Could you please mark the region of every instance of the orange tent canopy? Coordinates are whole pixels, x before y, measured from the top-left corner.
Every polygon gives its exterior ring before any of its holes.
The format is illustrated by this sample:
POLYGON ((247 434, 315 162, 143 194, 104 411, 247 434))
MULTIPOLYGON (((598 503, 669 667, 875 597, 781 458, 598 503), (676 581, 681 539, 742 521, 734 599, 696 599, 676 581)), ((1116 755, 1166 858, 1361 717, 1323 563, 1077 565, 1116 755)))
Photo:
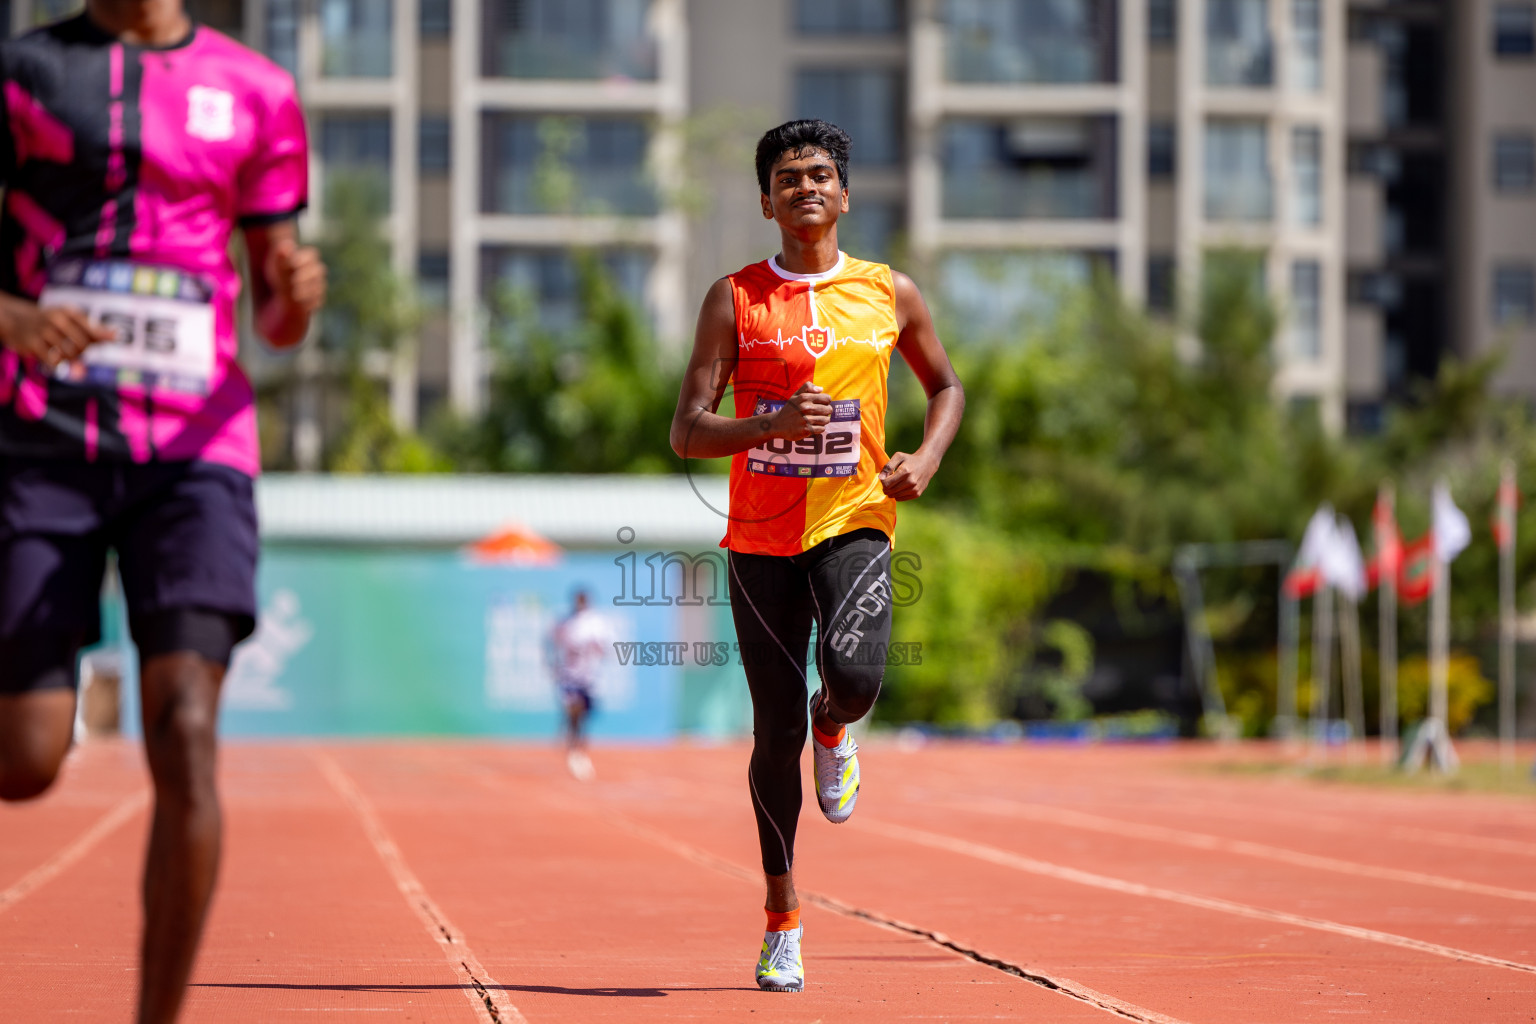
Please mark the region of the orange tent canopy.
POLYGON ((514 523, 467 546, 465 550, 472 560, 485 564, 547 565, 557 561, 563 552, 560 547, 521 525, 514 523))

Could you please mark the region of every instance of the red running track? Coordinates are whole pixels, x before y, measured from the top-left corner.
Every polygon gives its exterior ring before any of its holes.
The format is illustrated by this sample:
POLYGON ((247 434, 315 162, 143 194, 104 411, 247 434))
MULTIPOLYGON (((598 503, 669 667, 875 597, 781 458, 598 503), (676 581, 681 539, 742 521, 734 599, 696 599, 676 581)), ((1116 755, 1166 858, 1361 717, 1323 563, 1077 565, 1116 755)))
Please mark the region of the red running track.
MULTIPOLYGON (((831 827, 810 807, 802 819, 797 870, 805 906, 807 991, 799 996, 760 994, 751 979, 762 922, 756 844, 745 786, 745 746, 599 749, 597 782, 572 782, 551 747, 448 743, 228 744, 222 762, 227 828, 226 865, 184 1018, 189 1021, 315 1020, 318 1012, 370 1020, 487 1022, 720 1020, 795 1021, 1001 1020, 1290 1024, 1339 1020, 1495 1022, 1536 1020, 1536 803, 1519 797, 1357 788, 1205 770, 1205 762, 1232 755, 1210 746, 1076 747, 866 744, 860 809, 848 825, 831 827)), ((0 811, 0 1020, 129 1020, 134 990, 138 868, 146 829, 146 780, 137 749, 112 742, 81 748, 47 799, 0 811)))

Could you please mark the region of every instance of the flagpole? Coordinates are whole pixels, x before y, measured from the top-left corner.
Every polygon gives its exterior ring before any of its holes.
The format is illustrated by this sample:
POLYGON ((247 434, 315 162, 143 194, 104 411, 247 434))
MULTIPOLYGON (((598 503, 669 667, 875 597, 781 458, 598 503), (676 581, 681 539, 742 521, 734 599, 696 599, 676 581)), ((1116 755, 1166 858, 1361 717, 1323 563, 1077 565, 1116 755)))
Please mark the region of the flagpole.
POLYGON ((1498 514, 1502 526, 1499 541, 1500 591, 1499 714, 1500 760, 1502 769, 1508 771, 1515 765, 1515 640, 1516 624, 1514 564, 1516 519, 1513 499, 1516 492, 1515 466, 1512 460, 1506 459, 1502 467, 1498 514))
POLYGON ((1298 731, 1297 684, 1299 653, 1299 599, 1293 596, 1285 585, 1285 573, 1281 574, 1277 696, 1277 729, 1285 746, 1289 748, 1296 742, 1298 731))
POLYGON ((1315 757, 1322 757, 1325 753, 1331 678, 1332 624, 1333 615, 1332 588, 1325 582, 1319 582, 1314 598, 1313 613, 1313 697, 1310 723, 1315 757))
POLYGON ((1434 587, 1431 597, 1431 673, 1430 720, 1424 726, 1431 731, 1428 740, 1432 761, 1443 775, 1454 771, 1457 763, 1448 728, 1448 658, 1449 636, 1449 590, 1450 584, 1448 563, 1436 552, 1433 559, 1434 587))
POLYGON ((1383 521, 1393 524, 1390 542, 1396 544, 1399 549, 1391 565, 1379 564, 1378 627, 1380 730, 1383 763, 1391 765, 1398 758, 1400 729, 1397 703, 1397 578, 1401 559, 1400 548, 1395 535, 1395 490, 1392 483, 1386 482, 1380 486, 1378 503, 1387 513, 1376 522, 1376 540, 1378 559, 1389 540, 1383 527, 1383 521))
POLYGON ((1351 730, 1349 757, 1355 759, 1365 738, 1365 718, 1361 677, 1358 606, 1355 600, 1341 593, 1338 611, 1339 619, 1341 669, 1345 715, 1351 730))

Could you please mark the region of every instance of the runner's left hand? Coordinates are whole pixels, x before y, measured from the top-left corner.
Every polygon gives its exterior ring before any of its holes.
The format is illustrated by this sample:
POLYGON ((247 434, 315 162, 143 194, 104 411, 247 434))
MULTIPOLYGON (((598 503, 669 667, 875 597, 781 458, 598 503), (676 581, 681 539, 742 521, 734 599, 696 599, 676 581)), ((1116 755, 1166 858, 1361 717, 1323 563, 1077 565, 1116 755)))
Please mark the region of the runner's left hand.
POLYGON ((266 278, 275 296, 290 307, 308 314, 316 311, 324 304, 327 288, 327 271, 316 248, 308 246, 300 246, 290 238, 275 243, 267 259, 266 278))
POLYGON ((921 455, 896 452, 879 472, 879 478, 886 495, 897 501, 913 500, 923 494, 937 469, 937 462, 921 455))

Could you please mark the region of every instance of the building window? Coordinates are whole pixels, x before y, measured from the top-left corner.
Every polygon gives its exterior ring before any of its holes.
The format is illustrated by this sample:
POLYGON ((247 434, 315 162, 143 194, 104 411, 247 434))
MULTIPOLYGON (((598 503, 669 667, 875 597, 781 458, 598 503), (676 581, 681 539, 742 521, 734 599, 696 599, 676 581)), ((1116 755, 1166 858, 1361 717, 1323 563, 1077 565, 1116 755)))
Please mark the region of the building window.
POLYGON ((423 250, 418 253, 417 268, 417 297, 422 306, 435 310, 445 309, 449 306, 450 256, 446 250, 423 250))
POLYGON ((874 69, 803 69, 796 77, 796 116, 821 119, 842 127, 852 138, 851 160, 857 165, 892 165, 900 162, 902 154, 901 139, 904 109, 902 101, 900 72, 874 69))
POLYGON ((656 194, 646 168, 650 131, 645 119, 621 116, 535 116, 500 113, 484 114, 485 160, 483 210, 489 213, 530 214, 647 215, 657 212, 656 194))
POLYGON ((326 77, 361 78, 387 78, 392 74, 393 58, 393 0, 320 0, 319 19, 322 51, 321 72, 326 77))
POLYGON ((952 251, 941 258, 939 268, 939 295, 944 308, 973 336, 989 340, 1019 340, 1048 325, 1056 315, 1065 296, 1090 282, 1096 257, 1086 252, 1036 250, 1028 251, 952 251))
POLYGON ((1205 216, 1210 221, 1262 222, 1271 220, 1273 215, 1273 189, 1268 140, 1268 125, 1263 121, 1215 119, 1207 124, 1205 144, 1205 216))
POLYGON ((1323 45, 1322 0, 1292 0, 1292 44, 1290 78, 1292 86, 1300 91, 1317 92, 1323 88, 1323 45))
POLYGON ((1302 225, 1320 225, 1323 219, 1322 131, 1312 127, 1296 127, 1292 133, 1293 222, 1302 225))
POLYGON ((1536 140, 1528 132, 1496 135, 1494 142, 1494 181, 1496 189, 1501 192, 1530 192, 1536 183, 1536 140))
POLYGON ((863 259, 889 263, 893 256, 902 224, 902 205, 895 202, 884 202, 866 199, 851 201, 849 211, 838 220, 839 243, 843 249, 863 259))
POLYGON ((1114 117, 1069 118, 1038 117, 1010 121, 955 119, 943 125, 943 215, 950 218, 1079 219, 1113 219, 1117 214, 1117 123, 1114 117))
POLYGON ((493 322, 514 334, 535 327, 553 331, 568 330, 580 322, 583 275, 594 272, 606 275, 625 298, 638 307, 643 304, 647 282, 654 259, 649 251, 630 248, 606 248, 599 252, 578 254, 570 249, 490 246, 482 249, 482 296, 492 310, 493 322))
POLYGON ((1151 179, 1169 179, 1175 177, 1177 165, 1177 138, 1176 123, 1172 121, 1156 120, 1148 122, 1147 133, 1148 161, 1147 172, 1151 179))
POLYGON ((1493 285, 1493 318, 1495 323, 1502 326, 1527 326, 1536 320, 1536 271, 1530 263, 1510 263, 1497 265, 1494 270, 1493 285))
POLYGON ((451 167, 451 122, 449 117, 441 115, 425 115, 420 119, 418 141, 418 168, 423 175, 446 175, 451 167))
POLYGON ((948 32, 948 76, 952 81, 1064 84, 1116 81, 1118 75, 1115 48, 1118 3, 1105 0, 1061 0, 1021 3, 1010 0, 945 0, 948 32))
POLYGON ((1170 254, 1155 254, 1148 257, 1146 281, 1146 306, 1148 311, 1162 315, 1171 315, 1176 311, 1177 301, 1175 274, 1176 265, 1174 256, 1170 254))
POLYGON ((343 177, 377 193, 372 198, 380 216, 388 212, 390 201, 392 154, 392 119, 388 112, 364 113, 325 113, 320 116, 320 158, 326 174, 333 179, 343 177))
POLYGON ((483 11, 482 56, 484 75, 491 77, 550 79, 655 79, 657 74, 657 49, 648 25, 651 0, 485 0, 483 11))
POLYGON ((900 32, 904 24, 904 5, 901 0, 797 0, 795 7, 795 22, 798 32, 815 35, 869 35, 892 34, 900 32))
POLYGON ((1397 309, 1402 304, 1402 280, 1395 274, 1378 270, 1355 270, 1348 273, 1346 283, 1346 299, 1352 305, 1376 308, 1389 311, 1397 309))
POLYGON ((419 13, 419 33, 422 38, 442 38, 451 35, 452 23, 452 0, 420 0, 419 13))
POLYGON ((1314 260, 1299 260, 1292 264, 1291 281, 1291 315, 1292 355, 1298 360, 1312 362, 1319 360, 1322 354, 1322 299, 1321 264, 1314 260))
POLYGON ((1536 52, 1536 10, 1530 2, 1516 3, 1498 3, 1494 12, 1494 31, 1493 46, 1495 54, 1502 56, 1530 56, 1536 52))
POLYGON ((1264 87, 1272 84, 1273 62, 1268 0, 1207 0, 1207 23, 1206 69, 1207 84, 1211 86, 1264 87))
POLYGON ((268 0, 265 10, 264 41, 267 56, 291 75, 297 75, 298 59, 299 0, 268 0))
POLYGON ((1148 20, 1147 27, 1149 40, 1155 43, 1171 44, 1177 41, 1177 0, 1149 0, 1147 15, 1148 20))

